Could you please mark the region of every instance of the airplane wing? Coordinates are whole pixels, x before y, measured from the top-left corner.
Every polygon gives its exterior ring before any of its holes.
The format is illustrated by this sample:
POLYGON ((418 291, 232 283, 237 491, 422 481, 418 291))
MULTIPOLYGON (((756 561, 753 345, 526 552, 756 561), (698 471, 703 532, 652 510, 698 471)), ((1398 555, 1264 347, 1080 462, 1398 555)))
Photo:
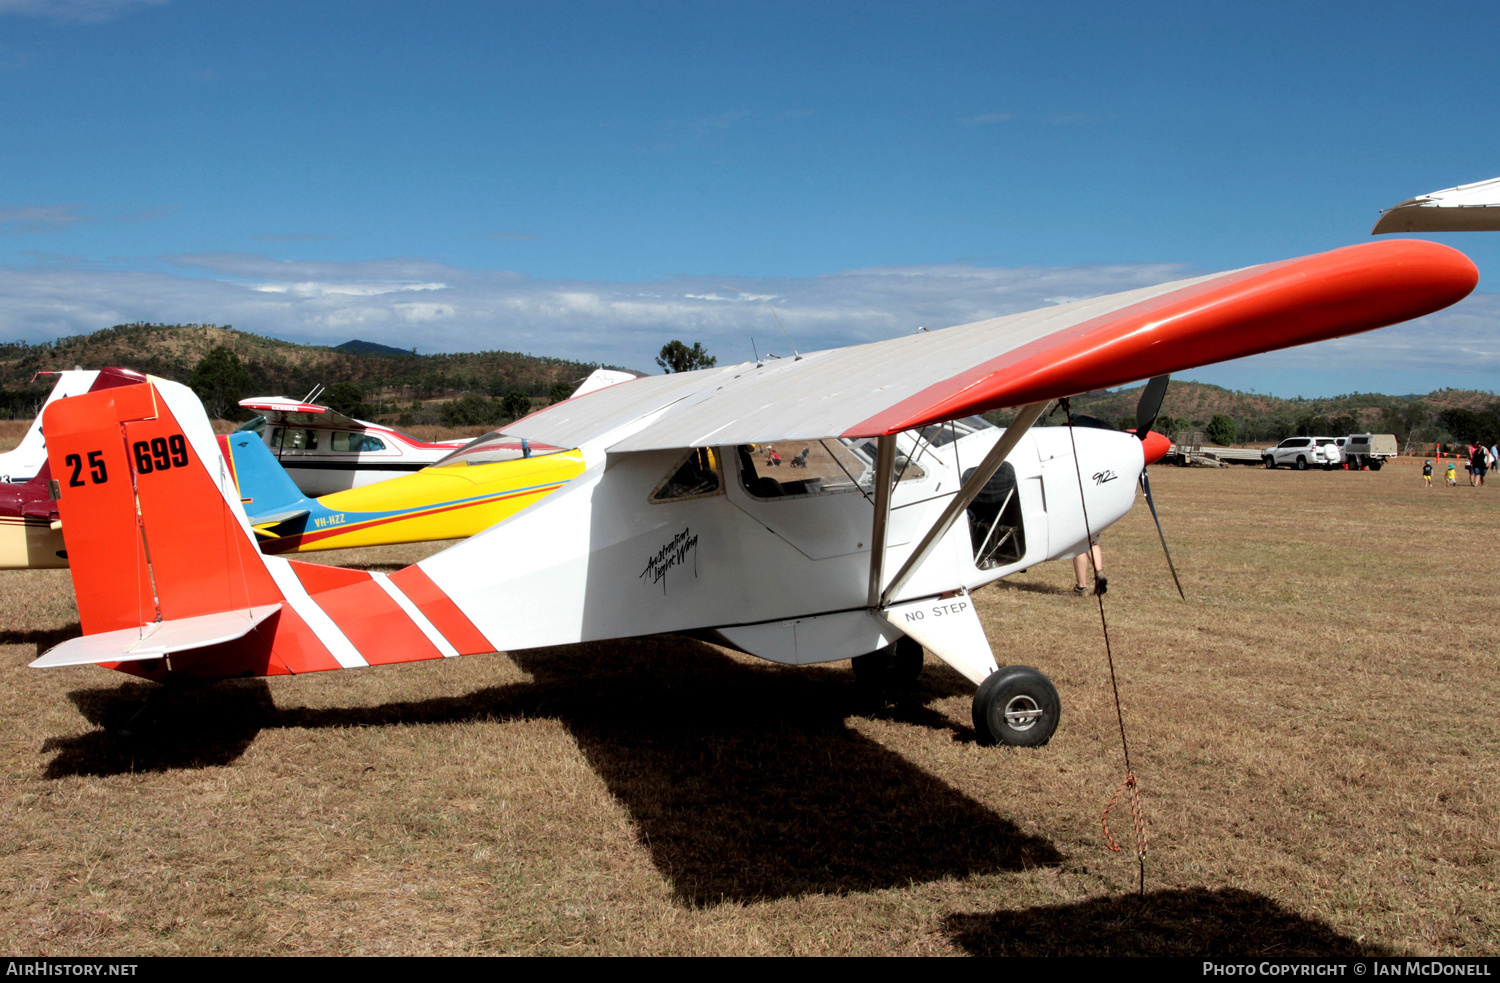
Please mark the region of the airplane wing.
POLYGON ((631 420, 646 420, 606 445, 615 452, 890 434, 963 416, 1100 389, 1216 362, 1364 331, 1431 313, 1463 298, 1477 285, 1478 271, 1463 253, 1429 241, 1395 240, 1361 244, 1306 257, 1220 273, 889 340, 784 359, 637 379, 555 404, 505 427, 504 434, 572 448, 607 437, 631 420))
POLYGON ((1500 177, 1433 192, 1406 200, 1384 211, 1371 234, 1452 231, 1500 231, 1500 177))

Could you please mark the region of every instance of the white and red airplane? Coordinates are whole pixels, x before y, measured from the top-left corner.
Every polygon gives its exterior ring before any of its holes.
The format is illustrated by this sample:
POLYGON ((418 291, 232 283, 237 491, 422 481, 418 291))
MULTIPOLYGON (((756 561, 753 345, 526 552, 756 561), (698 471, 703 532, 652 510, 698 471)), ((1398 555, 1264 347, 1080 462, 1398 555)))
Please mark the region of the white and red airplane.
MULTIPOLYGON (((257 432, 300 490, 306 495, 316 497, 364 486, 424 469, 469 443, 468 438, 427 442, 378 423, 355 419, 322 404, 279 397, 262 397, 242 399, 238 405, 260 414, 237 430, 257 432)), ((587 377, 573 395, 583 395, 636 377, 631 373, 600 368, 587 377)), ((513 456, 523 456, 518 443, 513 456)))
POLYGON ((45 376, 57 376, 56 382, 19 444, 11 450, 0 454, 0 483, 27 483, 38 475, 47 459, 47 455, 42 426, 42 411, 58 399, 85 393, 92 389, 121 384, 121 380, 143 381, 145 377, 132 371, 112 368, 104 370, 105 378, 101 381, 101 370, 78 370, 38 371, 32 381, 45 376))
POLYGON ((60 488, 60 509, 84 635, 48 650, 33 667, 97 664, 156 680, 310 672, 668 632, 693 632, 778 663, 803 664, 849 659, 883 673, 912 673, 924 648, 975 683, 974 720, 980 741, 1044 744, 1056 726, 1061 706, 1054 686, 1035 668, 997 665, 968 593, 1041 560, 1078 553, 1094 533, 1127 514, 1151 449, 1131 434, 1080 428, 1030 429, 1053 400, 1196 366, 1393 324, 1454 304, 1477 285, 1478 271, 1462 253, 1430 242, 1390 240, 793 359, 639 379, 552 405, 505 428, 504 435, 582 450, 587 470, 554 494, 472 538, 390 575, 262 556, 200 405, 185 387, 159 381, 71 398, 48 408, 46 423, 54 474, 68 454, 99 465, 60 488), (1023 407, 1005 431, 962 421, 999 407, 1023 407))
POLYGON ((423 469, 462 446, 467 440, 427 442, 376 423, 355 419, 321 404, 273 396, 242 399, 238 405, 260 414, 238 429, 257 432, 301 491, 308 496, 319 496, 363 486, 423 469))

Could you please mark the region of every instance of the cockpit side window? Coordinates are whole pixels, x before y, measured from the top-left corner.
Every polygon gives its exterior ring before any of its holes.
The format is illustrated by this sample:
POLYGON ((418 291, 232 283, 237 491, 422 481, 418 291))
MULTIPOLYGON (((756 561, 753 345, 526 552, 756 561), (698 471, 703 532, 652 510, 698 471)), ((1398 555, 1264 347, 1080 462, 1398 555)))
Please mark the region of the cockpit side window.
POLYGON ((649 500, 653 504, 682 501, 722 494, 724 490, 723 482, 716 453, 708 448, 690 449, 654 490, 649 500))
MULTIPOLYGON (((1021 504, 1013 466, 1007 461, 991 477, 967 509, 975 566, 982 570, 1004 566, 1022 561, 1026 550, 1021 504)), ((974 472, 972 468, 965 471, 962 477, 966 483, 974 472)))
MULTIPOLYGON (((824 439, 783 444, 741 445, 737 448, 741 481, 746 491, 755 498, 771 500, 853 492, 870 493, 874 483, 874 441, 824 439)), ((905 468, 903 480, 924 477, 921 466, 913 464, 905 468)), ((903 457, 896 462, 898 469, 906 463, 903 457)))

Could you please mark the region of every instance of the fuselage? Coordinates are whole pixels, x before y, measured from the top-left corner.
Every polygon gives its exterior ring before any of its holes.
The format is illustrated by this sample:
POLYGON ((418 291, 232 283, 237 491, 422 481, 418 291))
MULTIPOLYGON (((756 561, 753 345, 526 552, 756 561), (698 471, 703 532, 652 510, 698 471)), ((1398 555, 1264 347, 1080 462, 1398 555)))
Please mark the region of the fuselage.
MULTIPOLYGON (((832 661, 872 651, 895 637, 868 609, 873 512, 871 456, 859 442, 826 440, 778 445, 781 466, 768 464, 769 449, 758 446, 611 454, 548 498, 481 534, 419 564, 490 638, 516 648, 709 628, 750 653, 782 662, 832 661), (502 556, 527 556, 522 566, 494 562, 502 556), (790 466, 805 446, 807 468, 790 466)), ((1074 555, 1097 533, 1129 512, 1144 459, 1140 441, 1124 433, 1089 429, 1044 428, 1025 435, 967 516, 946 533, 892 602, 975 588, 1044 560, 1074 555)), ((908 462, 896 486, 886 541, 885 571, 897 570, 1003 431, 985 427, 941 444, 903 435, 898 446, 908 462)))

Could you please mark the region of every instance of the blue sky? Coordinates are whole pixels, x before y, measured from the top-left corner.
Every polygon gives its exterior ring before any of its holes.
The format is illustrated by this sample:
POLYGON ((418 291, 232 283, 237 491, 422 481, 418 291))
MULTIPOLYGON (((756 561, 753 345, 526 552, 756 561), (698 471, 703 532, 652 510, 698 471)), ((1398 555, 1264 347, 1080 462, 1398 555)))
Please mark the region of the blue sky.
MULTIPOLYGON (((787 346, 762 303, 735 291, 771 297, 798 348, 826 348, 1365 241, 1380 209, 1415 194, 1500 175, 1496 60, 1455 38, 1490 36, 1500 9, 1482 4, 1143 4, 574 2, 462 3, 0 0, 0 339, 40 340, 132 320, 215 322, 300 341, 335 344, 356 337, 427 351, 502 348, 648 368, 665 340, 702 341, 725 361, 787 346)), ((1475 298, 1412 326, 1187 373, 1206 381, 1286 395, 1500 386, 1500 233, 1434 236, 1471 254, 1484 276, 1475 298)))

